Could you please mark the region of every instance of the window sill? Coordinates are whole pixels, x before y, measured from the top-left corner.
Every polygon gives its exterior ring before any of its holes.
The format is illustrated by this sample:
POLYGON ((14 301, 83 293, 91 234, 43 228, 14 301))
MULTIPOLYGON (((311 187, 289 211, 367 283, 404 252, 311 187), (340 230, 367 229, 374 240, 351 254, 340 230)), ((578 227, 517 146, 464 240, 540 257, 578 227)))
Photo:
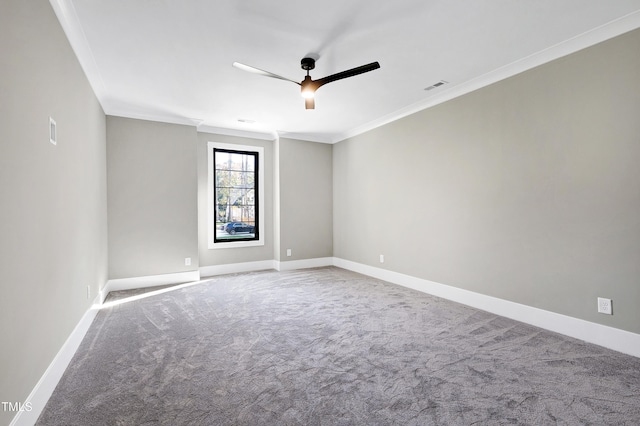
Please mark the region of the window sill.
POLYGON ((245 241, 227 242, 213 243, 209 242, 208 249, 219 249, 236 248, 249 247, 264 246, 264 241, 260 240, 254 241, 245 241))

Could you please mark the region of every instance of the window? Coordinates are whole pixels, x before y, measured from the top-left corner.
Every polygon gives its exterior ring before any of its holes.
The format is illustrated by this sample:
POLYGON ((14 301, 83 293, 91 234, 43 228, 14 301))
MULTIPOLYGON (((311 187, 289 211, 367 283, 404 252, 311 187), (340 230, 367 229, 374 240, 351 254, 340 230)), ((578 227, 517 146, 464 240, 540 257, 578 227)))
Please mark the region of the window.
POLYGON ((263 215, 260 203, 263 199, 263 149, 259 147, 225 144, 209 142, 208 146, 209 174, 209 207, 208 211, 209 221, 209 248, 224 248, 263 245, 262 235, 263 215))

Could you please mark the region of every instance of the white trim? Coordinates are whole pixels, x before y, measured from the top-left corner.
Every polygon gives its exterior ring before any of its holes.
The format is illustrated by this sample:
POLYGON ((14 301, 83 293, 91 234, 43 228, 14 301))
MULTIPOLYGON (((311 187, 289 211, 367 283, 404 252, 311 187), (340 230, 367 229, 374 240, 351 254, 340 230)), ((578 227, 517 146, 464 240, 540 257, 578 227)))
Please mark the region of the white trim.
POLYGON ((289 261, 274 261, 274 265, 276 270, 281 271, 287 271, 291 270, 311 268, 329 266, 333 266, 334 262, 334 258, 330 257, 323 258, 319 258, 305 259, 289 261))
POLYGON ((32 411, 21 411, 17 413, 11 422, 9 426, 33 425, 37 420, 78 348, 98 312, 96 305, 87 310, 58 352, 25 401, 31 403, 32 411))
POLYGON ((110 111, 105 101, 107 93, 106 87, 83 29, 81 25, 72 0, 51 0, 49 1, 74 52, 97 98, 106 114, 110 111))
POLYGON ((280 260, 281 234, 281 228, 280 224, 281 220, 281 210, 280 171, 280 139, 276 132, 274 143, 273 183, 273 242, 274 262, 280 260))
MULTIPOLYGON (((328 257, 282 262, 270 260, 200 267, 198 271, 114 280, 109 280, 95 301, 101 304, 109 291, 148 287, 165 284, 184 283, 181 288, 207 281, 205 277, 225 274, 275 269, 282 271, 327 266, 335 266, 476 308, 615 350, 633 356, 640 357, 640 334, 633 333, 501 299, 419 278, 335 257, 328 257)), ((24 403, 30 402, 33 410, 18 412, 11 422, 10 426, 30 425, 35 423, 74 355, 93 321, 100 307, 94 304, 82 317, 24 403)))
MULTIPOLYGON (((522 59, 481 76, 443 91, 436 97, 429 98, 357 127, 338 134, 312 134, 280 131, 280 137, 301 139, 320 143, 336 143, 355 136, 406 116, 462 95, 543 64, 620 35, 640 27, 640 12, 636 11, 522 59)), ((106 95, 106 88, 71 0, 49 0, 57 17, 92 87, 106 114, 134 118, 142 118, 149 120, 164 122, 168 120, 185 124, 197 123, 198 131, 269 140, 273 140, 272 131, 249 131, 241 129, 222 128, 203 124, 203 120, 193 118, 169 117, 153 112, 145 114, 122 110, 122 107, 114 107, 106 95)))
POLYGON ((264 242, 261 235, 258 240, 244 241, 235 241, 212 243, 209 244, 208 249, 212 250, 221 249, 240 248, 247 247, 264 246, 264 242))
POLYGON ((202 121, 202 119, 175 115, 167 113, 159 114, 161 113, 147 111, 142 107, 136 109, 135 105, 131 104, 126 107, 119 105, 109 111, 105 111, 105 114, 110 116, 140 120, 171 124, 190 126, 196 128, 202 121))
POLYGON ((265 223, 265 204, 264 189, 265 185, 264 180, 265 173, 264 166, 264 148, 259 146, 231 144, 209 141, 207 144, 207 159, 208 163, 207 172, 208 185, 207 190, 207 237, 208 249, 219 249, 238 248, 264 245, 265 223), (233 241, 214 243, 214 237, 215 227, 214 218, 215 217, 213 172, 214 166, 213 152, 214 148, 243 151, 258 152, 258 239, 250 241, 233 241))
POLYGON ((336 143, 382 126, 391 122, 458 97, 552 61, 589 47, 636 29, 640 27, 640 11, 636 11, 538 52, 489 72, 483 75, 450 87, 432 96, 367 123, 336 135, 332 139, 331 143, 336 143))
POLYGON ((640 334, 635 333, 528 306, 466 290, 407 275, 338 258, 333 258, 333 264, 338 267, 356 272, 396 284, 436 296, 539 327, 634 356, 640 357, 640 334))
POLYGON ((104 301, 109 292, 114 291, 153 287, 162 285, 183 283, 196 281, 200 280, 200 275, 198 270, 190 271, 150 276, 146 276, 118 279, 109 280, 103 289, 100 290, 100 302, 104 301))
POLYGON ((240 263, 205 266, 200 267, 200 274, 203 279, 207 277, 226 274, 257 271, 264 270, 274 269, 274 260, 263 260, 265 261, 244 262, 240 263))
POLYGON ((282 131, 278 131, 280 138, 284 138, 302 140, 312 142, 330 144, 337 142, 334 135, 330 133, 303 133, 282 131))
POLYGON ((255 139, 273 141, 276 137, 275 132, 271 131, 254 131, 238 129, 232 129, 219 127, 203 124, 202 123, 197 126, 197 132, 204 133, 215 134, 239 137, 255 139))

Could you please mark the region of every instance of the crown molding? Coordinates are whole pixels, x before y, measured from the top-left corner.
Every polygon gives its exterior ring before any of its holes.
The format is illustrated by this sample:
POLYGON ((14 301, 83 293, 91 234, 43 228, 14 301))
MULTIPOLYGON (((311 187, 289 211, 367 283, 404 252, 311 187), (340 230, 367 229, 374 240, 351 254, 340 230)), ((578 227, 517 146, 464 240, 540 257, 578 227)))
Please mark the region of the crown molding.
POLYGON ((168 114, 167 115, 161 114, 151 114, 132 112, 116 108, 109 111, 105 111, 105 115, 126 118, 149 121, 171 124, 182 125, 197 127, 201 121, 200 119, 176 116, 168 114))
POLYGON ((122 110, 109 100, 105 83, 100 73, 73 4, 71 0, 50 0, 51 5, 105 113, 109 115, 197 126, 199 131, 268 140, 274 140, 277 136, 307 141, 333 144, 356 136, 420 111, 466 94, 515 75, 636 29, 640 28, 640 11, 636 11, 538 52, 473 79, 455 84, 453 81, 446 90, 436 93, 421 101, 412 104, 376 119, 343 132, 331 134, 300 133, 281 131, 251 131, 203 125, 203 120, 160 114, 133 112, 122 110))
POLYGON ((420 111, 440 104, 523 72, 605 41, 633 30, 640 28, 640 11, 636 11, 538 52, 489 72, 476 78, 450 86, 447 89, 425 99, 369 122, 337 135, 332 139, 331 143, 336 143, 353 137, 420 111))
POLYGON ((79 20, 74 6, 71 0, 50 0, 50 3, 67 38, 95 94, 103 109, 106 111, 108 106, 105 101, 107 94, 106 86, 100 72, 82 26, 79 20))
POLYGON ((276 132, 264 131, 251 131, 240 129, 235 129, 212 126, 210 125, 201 124, 197 126, 197 131, 203 133, 208 133, 247 138, 272 141, 278 138, 276 132))
POLYGON ((220 127, 204 124, 197 125, 198 132, 240 137, 264 140, 274 140, 282 138, 300 140, 319 143, 325 143, 330 144, 334 143, 330 135, 326 135, 300 133, 280 131, 258 130, 252 131, 244 129, 237 129, 220 127))
POLYGON ((281 131, 277 131, 280 138, 294 139, 312 142, 331 144, 335 143, 332 134, 319 134, 301 133, 281 131))

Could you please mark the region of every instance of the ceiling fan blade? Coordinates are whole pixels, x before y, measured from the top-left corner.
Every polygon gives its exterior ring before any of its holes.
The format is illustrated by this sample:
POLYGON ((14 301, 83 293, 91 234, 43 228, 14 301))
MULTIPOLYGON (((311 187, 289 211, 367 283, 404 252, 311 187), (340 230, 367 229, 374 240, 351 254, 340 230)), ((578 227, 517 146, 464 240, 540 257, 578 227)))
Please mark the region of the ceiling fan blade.
POLYGON ((305 98, 305 109, 315 109, 315 103, 314 98, 305 98))
POLYGON ((380 66, 378 62, 374 62, 369 64, 361 66, 324 77, 314 81, 317 85, 319 87, 325 84, 338 80, 354 76, 371 71, 378 69, 380 66))
POLYGON ((292 82, 298 85, 301 83, 288 78, 263 70, 250 66, 238 62, 234 62, 232 65, 237 68, 245 71, 264 76, 292 82))

